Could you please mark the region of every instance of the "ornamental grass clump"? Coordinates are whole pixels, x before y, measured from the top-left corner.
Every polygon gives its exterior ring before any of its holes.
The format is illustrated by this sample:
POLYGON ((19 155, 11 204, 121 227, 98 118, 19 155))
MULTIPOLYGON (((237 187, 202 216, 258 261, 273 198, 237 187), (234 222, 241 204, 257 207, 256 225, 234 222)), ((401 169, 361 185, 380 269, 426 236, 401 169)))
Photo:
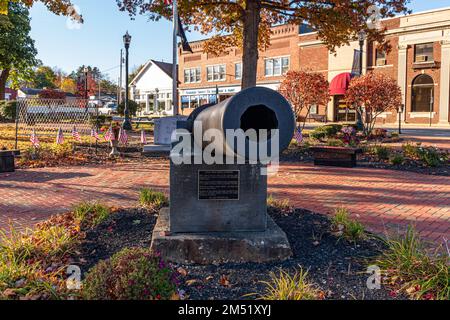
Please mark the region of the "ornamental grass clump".
POLYGON ((84 282, 82 295, 84 299, 91 300, 162 300, 177 299, 177 290, 178 280, 175 271, 158 256, 147 249, 137 248, 127 248, 114 255, 110 259, 101 261, 89 271, 84 282))
POLYGON ((370 263, 380 267, 388 285, 395 289, 398 292, 406 294, 413 299, 435 300, 450 300, 450 252, 442 254, 439 249, 434 252, 427 251, 424 243, 420 238, 416 230, 412 227, 408 227, 406 234, 395 238, 387 238, 386 243, 387 249, 373 262, 370 263))
POLYGON ((269 195, 267 199, 267 206, 283 212, 288 212, 292 210, 292 207, 290 203, 289 199, 278 199, 273 196, 274 195, 269 195))
POLYGON ((262 281, 261 283, 265 285, 264 293, 259 294, 249 294, 252 296, 256 295, 259 299, 266 300, 322 300, 324 296, 323 292, 314 284, 308 281, 307 277, 309 273, 301 268, 292 276, 287 272, 280 269, 278 274, 271 272, 270 275, 270 281, 262 281))
POLYGON ((169 201, 165 194, 161 192, 155 191, 151 189, 147 189, 145 188, 140 191, 140 196, 139 200, 141 205, 156 211, 168 205, 169 201))
POLYGON ((348 210, 345 208, 340 208, 336 210, 335 214, 331 220, 332 225, 331 226, 332 232, 340 237, 342 237, 352 242, 356 242, 362 240, 366 237, 365 227, 359 222, 353 219, 351 219, 348 210))
POLYGON ((111 214, 111 209, 99 203, 93 202, 84 202, 74 207, 73 211, 74 217, 79 223, 83 228, 93 228, 95 227, 107 219, 111 214))

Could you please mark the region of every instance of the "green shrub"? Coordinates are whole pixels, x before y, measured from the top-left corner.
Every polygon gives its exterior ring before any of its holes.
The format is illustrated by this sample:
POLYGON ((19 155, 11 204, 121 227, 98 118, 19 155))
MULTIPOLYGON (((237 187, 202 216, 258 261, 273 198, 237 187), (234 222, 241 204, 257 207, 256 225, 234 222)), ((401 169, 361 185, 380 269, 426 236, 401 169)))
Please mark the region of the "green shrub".
POLYGON ((396 154, 392 156, 391 155, 390 160, 391 164, 396 165, 402 165, 404 163, 405 159, 403 155, 399 154, 396 154))
POLYGON ((327 139, 327 143, 326 141, 327 146, 340 147, 341 147, 345 146, 345 144, 342 140, 334 138, 331 138, 327 139))
MULTIPOLYGON (((130 116, 136 116, 137 112, 141 110, 141 108, 135 101, 131 100, 129 100, 128 103, 128 107, 130 114, 130 116)), ((117 110, 119 114, 119 115, 124 116, 125 105, 123 101, 122 103, 120 103, 117 110)))
POLYGON ((92 300, 167 300, 172 298, 176 295, 177 285, 176 273, 167 265, 162 261, 160 257, 151 253, 148 249, 136 248, 127 248, 116 254, 107 260, 101 261, 89 271, 84 282, 82 295, 85 299, 92 300))
POLYGON ((450 300, 450 256, 447 254, 443 255, 437 252, 432 253, 427 250, 425 245, 418 235, 414 228, 408 227, 406 235, 395 238, 388 238, 386 241, 387 249, 373 263, 381 268, 384 276, 387 278, 388 285, 391 285, 415 299, 431 299, 450 300))
POLYGON ((147 189, 145 188, 140 191, 140 204, 147 207, 151 208, 155 210, 158 210, 168 205, 169 201, 165 194, 161 192, 155 191, 151 189, 147 189))
POLYGON ((365 238, 366 234, 364 226, 359 222, 350 218, 349 211, 345 208, 339 208, 335 210, 335 214, 331 220, 332 224, 332 231, 338 235, 343 237, 349 241, 356 242, 365 238))
POLYGON ((437 148, 433 147, 419 147, 418 150, 418 155, 420 160, 427 166, 432 167, 436 167, 445 164, 448 160, 448 156, 445 152, 440 152, 437 148))
POLYGON ((278 275, 272 272, 270 274, 270 281, 260 282, 265 285, 265 291, 261 294, 249 294, 253 296, 256 295, 261 299, 266 300, 316 300, 323 299, 323 294, 316 285, 311 283, 307 280, 308 272, 301 269, 292 276, 287 272, 280 269, 279 274, 278 275))
POLYGON ((375 154, 379 161, 381 161, 389 159, 390 153, 390 152, 389 148, 381 145, 377 145, 373 147, 372 148, 372 153, 375 154))
POLYGON ((339 124, 330 124, 332 125, 327 125, 318 127, 313 130, 310 134, 310 137, 319 140, 326 138, 333 137, 337 135, 337 133, 341 131, 343 126, 339 124))
POLYGON ((407 143, 402 146, 403 151, 406 156, 410 158, 418 160, 424 163, 424 165, 431 167, 435 167, 446 164, 448 160, 448 154, 445 152, 438 149, 434 147, 424 147, 419 143, 415 145, 411 143, 407 143))
POLYGON ((0 120, 15 120, 16 116, 17 101, 0 101, 0 120))
POLYGON ((107 207, 101 204, 97 203, 84 202, 76 206, 73 210, 74 216, 76 220, 80 223, 80 225, 86 228, 93 228, 98 225, 104 221, 110 216, 111 212, 110 208, 107 207))

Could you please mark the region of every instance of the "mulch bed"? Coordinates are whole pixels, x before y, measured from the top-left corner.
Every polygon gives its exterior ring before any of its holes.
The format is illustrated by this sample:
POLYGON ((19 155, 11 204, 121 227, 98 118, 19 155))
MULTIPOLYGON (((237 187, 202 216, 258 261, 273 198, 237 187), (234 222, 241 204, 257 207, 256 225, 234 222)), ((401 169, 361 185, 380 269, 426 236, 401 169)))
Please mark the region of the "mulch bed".
MULTIPOLYGON (((421 174, 443 176, 450 176, 450 165, 446 165, 435 167, 429 167, 425 166, 419 162, 412 160, 405 159, 405 163, 401 165, 394 165, 388 162, 379 161, 375 156, 365 153, 358 155, 357 165, 360 167, 404 171, 417 173, 421 174)), ((312 152, 304 148, 289 148, 280 155, 280 162, 289 162, 312 163, 314 161, 312 152)))
MULTIPOLYGON (((294 257, 284 262, 258 264, 254 263, 215 265, 174 265, 187 273, 182 279, 181 289, 185 290, 190 299, 252 299, 257 297, 243 297, 248 294, 261 292, 265 286, 260 281, 269 280, 269 272, 276 272, 281 268, 286 271, 296 271, 300 266, 309 271, 309 279, 318 285, 327 299, 400 299, 391 295, 388 289, 368 290, 366 284, 368 275, 365 273, 368 259, 377 255, 383 248, 382 242, 373 236, 356 245, 339 238, 330 233, 330 221, 327 216, 300 209, 287 213, 271 208, 269 213, 286 233, 292 246, 294 257), (229 280, 229 285, 224 285, 223 278, 229 280)), ((126 247, 149 247, 153 228, 157 217, 145 209, 134 208, 120 210, 95 229, 88 232, 86 238, 81 247, 80 254, 73 263, 81 265, 84 274, 100 260, 106 259, 126 247)))

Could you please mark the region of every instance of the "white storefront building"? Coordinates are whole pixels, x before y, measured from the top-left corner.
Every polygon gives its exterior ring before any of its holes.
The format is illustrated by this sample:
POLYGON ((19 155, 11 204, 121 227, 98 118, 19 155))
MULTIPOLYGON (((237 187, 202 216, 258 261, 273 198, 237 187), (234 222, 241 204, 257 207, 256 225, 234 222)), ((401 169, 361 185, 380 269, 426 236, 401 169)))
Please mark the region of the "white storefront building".
POLYGON ((139 115, 142 116, 150 115, 160 116, 173 115, 172 96, 172 64, 154 60, 149 60, 131 82, 130 85, 130 98, 139 104, 141 108, 139 115))

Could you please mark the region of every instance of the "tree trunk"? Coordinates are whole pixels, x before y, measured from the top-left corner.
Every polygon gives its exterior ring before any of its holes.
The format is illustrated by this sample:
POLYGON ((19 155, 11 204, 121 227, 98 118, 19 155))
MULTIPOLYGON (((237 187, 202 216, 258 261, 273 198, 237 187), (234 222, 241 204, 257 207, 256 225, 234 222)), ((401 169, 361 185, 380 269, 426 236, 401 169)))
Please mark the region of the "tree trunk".
POLYGON ((6 83, 9 76, 10 71, 9 69, 5 69, 1 71, 0 72, 0 101, 3 100, 5 100, 5 93, 6 83))
POLYGON ((246 6, 245 13, 243 17, 243 66, 242 85, 242 89, 256 86, 257 70, 258 56, 259 58, 258 47, 259 29, 261 8, 259 0, 246 0, 246 6))

